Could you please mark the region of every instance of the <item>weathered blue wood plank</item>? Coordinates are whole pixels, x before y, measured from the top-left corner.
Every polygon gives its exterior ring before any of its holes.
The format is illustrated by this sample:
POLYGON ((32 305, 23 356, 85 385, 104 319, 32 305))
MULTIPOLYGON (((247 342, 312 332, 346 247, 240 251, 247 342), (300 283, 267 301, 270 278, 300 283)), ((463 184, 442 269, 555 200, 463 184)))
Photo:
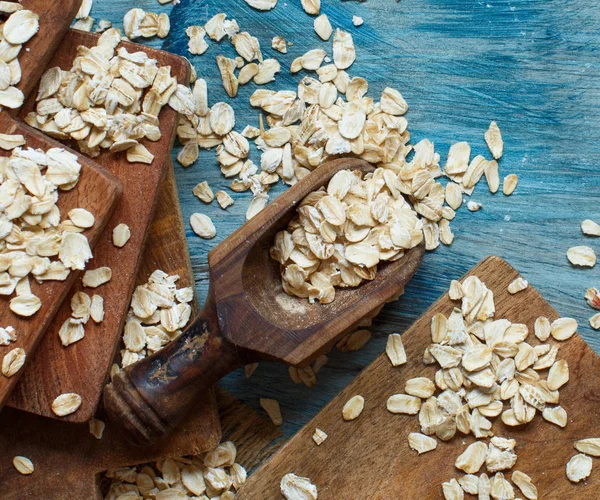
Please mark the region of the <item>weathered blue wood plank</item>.
MULTIPOLYGON (((559 0, 551 4, 541 0, 401 0, 372 0, 362 3, 323 0, 323 9, 334 26, 350 30, 357 46, 357 60, 349 74, 368 78, 371 96, 377 96, 387 84, 399 89, 411 106, 407 116, 415 143, 425 137, 433 141, 443 160, 451 143, 464 139, 472 145, 474 154, 488 154, 482 137, 491 119, 498 120, 505 140, 505 154, 500 163, 501 175, 517 172, 521 180, 514 196, 491 195, 483 182, 476 190, 472 198, 483 203, 483 210, 473 214, 462 208, 452 224, 456 242, 427 255, 420 270, 401 300, 386 307, 373 326, 374 339, 360 352, 341 354, 334 351, 319 375, 319 383, 313 390, 290 382, 285 366, 263 364, 248 381, 239 372, 222 381, 225 387, 254 408, 259 397, 273 397, 280 400, 284 417, 283 432, 289 437, 383 350, 387 333, 401 332, 444 292, 451 279, 459 277, 489 253, 500 255, 516 267, 563 314, 577 318, 581 325, 580 334, 600 353, 600 334, 591 330, 586 321, 593 314, 582 298, 587 287, 600 285, 600 268, 579 271, 570 266, 564 253, 572 245, 589 244, 600 253, 600 241, 582 236, 578 225, 583 218, 600 218, 600 60, 598 56, 600 13, 592 3, 582 0, 559 0), (351 23, 352 14, 362 15, 366 24, 356 29, 351 23)), ((295 57, 310 49, 323 46, 331 55, 331 44, 319 40, 312 29, 313 19, 302 11, 299 0, 280 0, 273 12, 259 13, 240 0, 182 0, 179 5, 162 7, 153 0, 135 2, 150 11, 171 11, 172 32, 162 44, 165 49, 187 56, 186 25, 203 23, 221 10, 237 20, 241 27, 259 38, 265 57, 275 56, 286 68, 295 57), (270 49, 270 39, 277 34, 294 43, 286 56, 270 49)), ((207 252, 243 223, 250 194, 233 194, 236 204, 223 212, 216 203, 206 207, 191 194, 192 186, 206 179, 214 189, 225 189, 230 183, 221 176, 212 151, 203 151, 197 163, 187 169, 175 166, 184 219, 197 210, 213 218, 219 234, 213 241, 200 240, 188 229, 188 237, 200 300, 207 295, 207 252)), ((247 104, 255 85, 240 88, 239 96, 231 101, 223 91, 214 59, 217 54, 234 55, 230 43, 212 44, 206 55, 190 57, 199 75, 208 80, 210 103, 225 100, 235 107, 239 131, 247 124, 257 125, 258 113, 247 104)), ((103 0, 94 7, 94 17, 118 21, 132 4, 118 0, 103 0)), ((269 89, 293 89, 302 76, 283 71, 269 89)), ((280 185, 271 194, 283 191, 280 185)))

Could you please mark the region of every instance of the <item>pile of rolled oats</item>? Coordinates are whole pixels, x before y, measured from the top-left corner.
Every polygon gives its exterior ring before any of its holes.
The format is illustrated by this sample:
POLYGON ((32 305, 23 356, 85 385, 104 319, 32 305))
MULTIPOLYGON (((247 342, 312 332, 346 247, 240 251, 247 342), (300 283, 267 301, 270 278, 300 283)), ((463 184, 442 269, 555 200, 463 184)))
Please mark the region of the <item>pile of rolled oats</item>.
POLYGON ((190 113, 190 106, 194 106, 190 89, 178 83, 170 72, 170 67, 159 67, 156 61, 143 52, 130 53, 124 48, 116 49, 122 37, 119 30, 112 28, 101 34, 96 47, 80 46, 71 70, 65 71, 57 67, 50 68, 43 74, 39 87, 36 110, 29 113, 25 119, 28 124, 59 140, 73 139, 84 154, 93 157, 98 156, 103 148, 115 152, 125 152, 128 161, 150 164, 154 157, 140 141, 144 139, 151 141, 160 141, 159 115, 163 106, 167 104, 180 113, 190 113))
POLYGON ((24 44, 28 42, 39 30, 39 16, 32 11, 23 9, 22 5, 16 2, 5 2, 0 2, 0 14, 10 14, 1 27, 0 60, 0 106, 12 109, 20 108, 24 101, 24 94, 16 86, 21 80, 21 68, 18 60, 18 56, 24 44))
MULTIPOLYGON (((449 245, 455 239, 449 225, 465 196, 471 195, 476 184, 485 175, 490 191, 496 193, 500 186, 498 163, 505 147, 497 122, 491 123, 484 137, 493 158, 489 160, 480 155, 470 158, 471 148, 467 142, 459 142, 451 147, 444 170, 439 167, 440 158, 427 138, 411 146, 407 120, 403 117, 409 108, 400 92, 390 87, 384 89, 378 102, 367 96, 370 84, 363 78, 350 76, 347 71, 357 58, 351 33, 338 29, 334 30, 326 15, 322 14, 314 19, 315 31, 322 40, 329 40, 333 34, 331 59, 322 48, 312 49, 293 61, 290 68, 292 74, 302 70, 316 73, 316 77, 304 76, 295 90, 257 89, 250 98, 251 105, 260 109, 258 128, 248 125, 237 133, 234 109, 228 103, 218 103, 209 108, 206 80, 197 79, 193 92, 196 103, 194 114, 181 117, 177 136, 184 146, 178 155, 178 161, 186 167, 197 161, 199 148, 216 148, 217 159, 224 177, 233 178, 230 187, 235 192, 252 191, 253 197, 246 215, 249 220, 267 205, 269 188, 280 180, 291 186, 329 159, 350 156, 363 159, 376 166, 391 171, 398 177, 401 193, 407 197, 422 220, 427 249, 432 250, 442 243, 449 245), (250 140, 262 155, 259 165, 250 160, 250 140), (445 187, 435 180, 443 175, 450 179, 445 187)), ((239 55, 236 59, 216 56, 224 87, 231 98, 237 94, 238 87, 252 80, 259 85, 269 83, 281 69, 279 61, 263 58, 258 40, 247 32, 241 32, 237 23, 222 13, 211 18, 205 26, 188 26, 191 53, 202 54, 209 48, 204 35, 217 42, 228 38, 239 55)), ((516 189, 518 178, 514 173, 504 179, 503 193, 508 196, 516 189)), ((260 10, 271 10, 277 2, 253 1, 247 3, 260 10)), ((287 41, 276 36, 271 43, 281 53, 287 53, 287 41)), ((312 15, 319 15, 320 5, 311 1, 305 10, 312 15)), ((468 210, 477 211, 483 207, 480 203, 472 202, 468 210)))
MULTIPOLYGON (((51 280, 65 280, 72 270, 83 270, 92 253, 87 238, 81 233, 94 224, 94 215, 83 209, 72 209, 66 218, 61 221, 61 213, 57 205, 60 190, 69 190, 74 188, 78 182, 81 168, 76 156, 60 148, 52 148, 46 151, 16 147, 8 157, 0 157, 0 295, 8 296, 17 293, 10 301, 9 307, 16 315, 31 316, 39 310, 42 304, 40 299, 31 293, 29 276, 40 282, 51 280)), ((17 144, 24 145, 24 136, 11 136, 17 144)))
MULTIPOLYGON (((151 275, 146 284, 138 286, 133 294, 123 333, 124 348, 121 352, 121 366, 125 367, 158 351, 181 334, 182 330, 189 322, 192 311, 190 303, 193 299, 194 293, 192 287, 176 288, 176 283, 179 279, 178 275, 169 275, 160 270, 156 270, 151 275)), ((113 367, 113 372, 118 369, 113 367)))
POLYGON ((374 279, 379 261, 395 261, 402 257, 405 251, 418 245, 423 239, 423 224, 403 195, 403 186, 397 174, 388 169, 380 168, 365 175, 358 171, 343 170, 334 175, 328 185, 310 194, 302 200, 297 209, 297 216, 291 220, 286 230, 278 232, 270 252, 272 258, 280 263, 283 289, 290 295, 318 300, 325 305, 335 299, 335 287, 356 287, 364 280, 374 279))
MULTIPOLYGON (((555 341, 562 342, 572 337, 577 329, 576 320, 562 317, 552 322, 543 316, 536 319, 533 333, 538 341, 535 346, 526 341, 530 334, 528 325, 512 323, 506 319, 494 319, 495 309, 493 293, 477 277, 471 276, 462 282, 452 281, 449 298, 462 303, 447 317, 440 313, 433 316, 431 324, 432 344, 424 351, 424 364, 438 364, 439 368, 433 380, 423 376, 406 381, 405 392, 388 398, 387 407, 391 413, 418 415, 421 432, 413 432, 408 437, 409 446, 420 454, 434 450, 438 446, 434 436, 443 441, 450 441, 457 433, 474 435, 477 440, 466 448, 456 460, 456 467, 468 475, 443 483, 443 493, 447 499, 463 498, 464 493, 479 494, 481 498, 514 498, 514 487, 504 476, 505 472, 513 468, 517 460, 515 440, 494 436, 492 418, 499 417, 506 426, 520 426, 532 421, 538 414, 554 425, 565 427, 568 421, 566 410, 559 405, 559 389, 569 381, 569 367, 565 360, 558 359, 559 342, 547 342, 550 337, 555 341), (486 471, 477 477, 484 464, 486 471)), ((510 477, 526 498, 537 498, 537 490, 528 475, 515 470, 510 477)), ((509 290, 524 289, 525 280, 518 279, 511 283, 509 290)), ((572 465, 566 468, 570 480, 578 474, 569 472, 572 465)))
POLYGON ((144 499, 167 500, 178 498, 218 498, 222 500, 233 500, 236 492, 246 480, 247 474, 243 466, 236 462, 237 451, 233 442, 229 441, 220 444, 217 448, 203 455, 184 457, 172 457, 150 464, 113 469, 106 472, 106 477, 112 480, 104 500, 125 500, 144 499))

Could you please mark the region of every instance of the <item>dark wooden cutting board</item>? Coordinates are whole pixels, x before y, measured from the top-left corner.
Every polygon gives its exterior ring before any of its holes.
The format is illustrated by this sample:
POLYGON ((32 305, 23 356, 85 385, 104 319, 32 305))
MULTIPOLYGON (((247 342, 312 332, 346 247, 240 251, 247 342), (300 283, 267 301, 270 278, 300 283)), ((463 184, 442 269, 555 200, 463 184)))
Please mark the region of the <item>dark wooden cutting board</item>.
MULTIPOLYGON (((169 456, 197 454, 210 450, 219 443, 221 432, 214 391, 209 391, 198 400, 194 409, 173 435, 150 448, 138 449, 129 445, 120 434, 119 430, 108 423, 102 439, 98 440, 89 433, 88 425, 57 421, 7 408, 0 415, 0 495, 3 500, 34 499, 40 498, 62 500, 66 498, 92 500, 101 499, 100 486, 103 471, 109 468, 134 465, 169 456), (17 455, 28 456, 33 462, 36 470, 30 477, 19 474, 12 465, 12 458, 17 455)), ((173 170, 170 166, 161 184, 158 204, 135 284, 145 283, 150 273, 159 268, 171 274, 180 274, 179 286, 195 286, 186 244, 173 170)), ((246 431, 251 421, 254 425, 243 439, 256 445, 257 440, 263 448, 271 439, 271 434, 265 429, 256 430, 256 415, 252 421, 245 412, 244 423, 233 426, 246 431)), ((227 415, 235 409, 236 421, 240 411, 250 412, 229 401, 226 411, 227 415)), ((198 312, 198 304, 193 300, 193 318, 198 312)), ((233 438, 242 439, 237 433, 233 438)))
MULTIPOLYGON (((319 500, 400 499, 442 499, 441 483, 463 475, 454 465, 456 458, 475 438, 459 436, 447 443, 439 442, 437 449, 419 457, 407 444, 408 433, 419 432, 418 416, 391 415, 386 408, 386 401, 392 394, 404 392, 405 380, 419 376, 433 377, 436 368, 422 364, 423 351, 430 342, 430 317, 439 312, 449 315, 455 305, 446 294, 427 311, 403 336, 408 363, 393 369, 385 354, 381 355, 266 463, 252 475, 236 497, 240 500, 281 499, 279 483, 284 474, 291 472, 309 478, 318 488, 319 500), (365 410, 355 421, 345 422, 342 417, 342 408, 348 399, 358 393, 365 398, 365 410), (316 446, 311 437, 316 427, 325 431, 329 437, 322 445, 316 446)), ((576 485, 569 482, 565 474, 566 462, 577 453, 573 446, 574 440, 600 436, 600 358, 576 335, 560 345, 559 359, 567 359, 570 369, 570 380, 560 391, 560 402, 569 414, 568 426, 562 429, 542 419, 539 414, 530 424, 521 428, 508 428, 496 418, 492 429, 497 436, 516 438, 518 460, 515 468, 528 474, 537 486, 541 498, 590 500, 600 498, 599 459, 594 459, 594 470, 586 482, 576 485)), ((560 316, 532 287, 516 295, 507 294, 507 285, 518 276, 518 272, 499 257, 488 257, 468 274, 478 276, 494 293, 496 304, 496 317, 527 324, 531 332, 536 318, 542 314, 552 320, 560 316)))
MULTIPOLYGON (((109 266, 114 276, 111 281, 95 289, 84 288, 80 279, 72 287, 69 298, 77 291, 92 292, 104 297, 105 317, 101 324, 88 322, 84 339, 66 348, 61 344, 58 334, 61 325, 71 314, 69 300, 65 301, 10 401, 10 406, 34 413, 55 418, 50 405, 58 394, 74 392, 81 395, 83 402, 78 411, 61 419, 76 422, 86 422, 94 414, 113 359, 115 355, 138 269, 142 260, 141 256, 155 210, 159 184, 168 166, 177 122, 177 112, 165 105, 160 115, 161 141, 144 143, 155 157, 151 165, 133 164, 126 161, 124 154, 103 153, 94 160, 114 174, 123 186, 122 196, 97 246, 94 259, 88 264, 88 269, 109 266), (122 223, 127 224, 131 231, 131 240, 122 248, 116 248, 111 241, 114 227, 122 223)), ((49 65, 70 69, 78 46, 83 45, 90 47, 96 45, 99 35, 70 29, 49 65)), ((121 42, 129 52, 143 51, 158 61, 159 66, 170 66, 172 75, 183 85, 189 82, 190 66, 182 57, 129 42, 121 42)), ((33 94, 23 108, 21 115, 27 114, 35 105, 33 94)), ((178 244, 186 244, 176 239, 178 244)))
MULTIPOLYGON (((21 68, 21 80, 17 85, 26 98, 30 95, 47 63, 54 55, 79 7, 80 0, 66 0, 62 2, 47 2, 39 0, 24 0, 21 5, 39 15, 39 30, 23 47, 17 57, 21 68)), ((32 282, 32 292, 42 299, 42 308, 31 318, 18 317, 9 310, 8 305, 11 296, 0 296, 0 327, 13 326, 17 333, 17 341, 9 346, 0 346, 0 360, 8 350, 18 347, 22 348, 27 352, 26 366, 10 378, 0 377, 0 409, 5 404, 11 393, 32 359, 33 353, 78 274, 73 271, 65 282, 48 282, 42 285, 32 282)), ((70 209, 78 207, 85 208, 92 212, 96 218, 95 225, 84 233, 93 248, 109 219, 120 192, 120 187, 114 176, 102 169, 94 162, 75 152, 82 166, 81 180, 71 192, 62 192, 58 202, 63 220, 70 209)), ((26 146, 46 150, 53 147, 65 147, 53 140, 10 117, 19 110, 5 110, 0 113, 0 132, 7 134, 22 134, 27 142, 26 146)), ((11 152, 1 150, 0 155, 9 156, 11 152)))
MULTIPOLYGON (((27 355, 25 367, 11 377, 0 376, 0 409, 5 404, 20 378, 33 365, 34 352, 72 285, 79 276, 79 272, 73 270, 65 281, 47 281, 39 285, 34 279, 30 279, 32 293, 41 299, 42 305, 39 311, 30 317, 19 317, 9 309, 10 299, 15 296, 0 296, 0 327, 13 326, 18 340, 7 346, 0 346, 0 361, 6 353, 15 348, 23 348, 27 355)), ((83 233, 88 239, 95 256, 97 251, 97 243, 111 216, 121 190, 120 185, 113 175, 82 155, 77 159, 82 166, 79 183, 72 191, 61 192, 57 204, 61 212, 61 220, 65 220, 69 211, 74 208, 83 208, 91 212, 95 217, 95 225, 83 233)), ((39 148, 45 151, 52 147, 65 147, 24 124, 18 122, 3 112, 0 116, 0 132, 7 134, 22 134, 27 142, 27 147, 39 148)), ((10 156, 10 151, 0 150, 0 156, 10 156)))

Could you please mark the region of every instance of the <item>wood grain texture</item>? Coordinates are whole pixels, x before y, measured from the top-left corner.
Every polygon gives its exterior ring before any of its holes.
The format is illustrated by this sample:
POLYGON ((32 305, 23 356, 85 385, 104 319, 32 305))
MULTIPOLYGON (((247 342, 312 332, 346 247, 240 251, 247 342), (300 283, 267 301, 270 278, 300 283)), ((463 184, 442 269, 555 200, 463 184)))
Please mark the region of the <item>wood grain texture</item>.
MULTIPOLYGON (((284 418, 282 432, 291 437, 383 350, 388 333, 403 332, 447 289, 451 279, 457 278, 488 254, 496 254, 510 260, 556 309, 580 321, 580 334, 595 351, 600 353, 600 335, 586 324, 593 312, 582 299, 586 288, 600 285, 599 268, 584 271, 570 267, 565 255, 568 247, 587 243, 599 251, 598 242, 580 235, 580 219, 599 217, 600 163, 600 69, 597 62, 600 15, 596 6, 586 0, 559 0, 550 7, 545 0, 372 0, 363 2, 322 1, 322 10, 335 26, 351 31, 357 48, 357 59, 349 74, 366 78, 371 86, 368 94, 376 98, 387 85, 400 89, 410 107, 407 117, 414 142, 429 137, 444 160, 451 143, 468 140, 475 154, 489 155, 482 136, 493 118, 498 121, 507 146, 499 167, 502 176, 515 172, 520 176, 519 186, 511 198, 489 194, 484 183, 476 188, 473 199, 485 205, 479 213, 468 213, 463 207, 452 224, 456 242, 426 255, 419 271, 400 300, 386 306, 372 327, 373 339, 362 350, 352 353, 331 352, 329 363, 320 371, 318 387, 312 389, 292 383, 283 364, 262 364, 249 380, 239 370, 221 383, 240 400, 259 410, 258 397, 274 397, 280 401, 284 418), (357 29, 351 25, 352 14, 363 17, 366 23, 357 29)), ((177 5, 160 5, 154 0, 139 0, 135 5, 151 11, 171 13, 171 34, 164 40, 143 41, 189 57, 200 76, 208 80, 210 104, 223 100, 235 106, 238 132, 247 124, 258 125, 258 111, 247 104, 257 85, 242 86, 236 99, 226 97, 214 59, 219 53, 231 57, 235 54, 229 42, 213 43, 203 56, 188 55, 185 27, 191 24, 202 25, 217 12, 225 12, 260 41, 264 57, 276 57, 285 67, 309 49, 323 47, 331 57, 331 43, 321 41, 313 32, 313 18, 302 11, 299 0, 280 1, 272 12, 258 12, 239 0, 183 0, 177 5), (294 43, 285 56, 270 48, 271 37, 279 35, 294 43)), ((214 190, 227 188, 230 182, 222 177, 213 151, 202 151, 196 164, 186 169, 175 164, 182 209, 186 223, 193 212, 207 213, 216 224, 217 238, 203 241, 186 228, 200 302, 208 296, 208 252, 244 223, 250 193, 230 193, 236 203, 224 211, 216 203, 206 206, 193 196, 192 187, 206 179, 214 190)), ((119 26, 124 13, 132 6, 125 0, 105 0, 94 4, 93 17, 109 19, 119 26)), ((304 72, 291 76, 285 69, 267 89, 294 89, 304 72)), ((279 185, 271 192, 274 197, 285 189, 279 185)), ((250 155, 255 162, 260 158, 255 150, 250 155)))
MULTIPOLYGON (((385 354, 381 355, 336 397, 268 462, 251 476, 236 498, 242 500, 260 498, 279 498, 279 482, 285 473, 292 472, 309 478, 319 488, 319 499, 360 498, 384 499, 391 498, 413 498, 442 499, 441 483, 464 475, 453 466, 457 456, 476 439, 458 434, 448 443, 439 442, 437 450, 419 456, 408 447, 407 437, 410 432, 420 432, 418 416, 394 415, 386 410, 386 401, 392 394, 402 393, 407 379, 422 376, 433 379, 436 369, 435 365, 425 366, 422 361, 423 352, 431 342, 431 317, 438 312, 449 316, 456 304, 445 294, 403 336, 408 363, 394 369, 385 354), (355 421, 347 422, 342 419, 342 408, 348 399, 358 393, 365 398, 365 410, 355 421), (310 439, 316 427, 324 430, 330 437, 319 447, 310 439)), ((517 439, 517 469, 529 475, 538 489, 541 498, 563 498, 596 499, 600 494, 600 475, 593 474, 583 483, 574 486, 565 475, 566 462, 577 453, 573 446, 574 440, 593 436, 600 416, 600 359, 578 335, 559 344, 559 359, 566 359, 570 368, 570 380, 560 391, 560 403, 570 417, 566 428, 562 429, 543 420, 540 412, 530 424, 515 428, 506 427, 498 418, 493 420, 493 433, 498 436, 517 439)), ((507 292, 508 285, 519 274, 504 261, 490 256, 468 274, 478 276, 494 293, 496 308, 495 318, 506 318, 515 323, 525 323, 532 333, 536 317, 543 315, 553 320, 560 316, 532 287, 514 296, 507 292)), ((530 333, 528 340, 533 346, 540 342, 530 333)))
MULTIPOLYGON (((14 294, 7 296, 0 296, 0 325, 13 327, 18 339, 7 346, 0 346, 0 357, 17 347, 26 351, 26 362, 23 368, 11 377, 0 376, 0 409, 4 406, 22 376, 32 365, 35 351, 47 330, 51 327, 52 321, 71 287, 79 275, 79 271, 72 271, 65 281, 47 281, 40 284, 30 277, 31 292, 42 300, 42 306, 32 317, 19 317, 9 309, 9 303, 14 294)), ((101 235, 111 217, 121 192, 121 186, 113 175, 82 155, 77 156, 81 165, 80 178, 76 187, 70 191, 61 191, 57 204, 61 213, 61 220, 65 220, 69 211, 74 208, 83 208, 95 215, 95 225, 84 232, 94 253, 101 235)), ((24 136, 30 148, 39 148, 45 151, 51 148, 64 146, 24 124, 17 122, 5 113, 0 113, 0 130, 7 134, 20 134, 24 136)), ((0 156, 10 156, 10 151, 0 150, 0 156)))
MULTIPOLYGON (((10 402, 13 407, 54 418, 50 403, 61 393, 74 392, 81 395, 83 402, 80 410, 62 419, 75 422, 84 422, 93 416, 117 349, 143 249, 155 210, 159 184, 170 161, 169 157, 177 120, 177 113, 166 105, 160 115, 161 140, 154 142, 146 141, 146 146, 155 158, 151 165, 128 163, 124 153, 115 154, 105 151, 94 160, 114 174, 123 185, 123 194, 99 242, 94 258, 88 265, 88 270, 108 266, 113 270, 113 280, 95 289, 86 289, 78 279, 69 296, 79 291, 99 294, 104 298, 105 318, 102 323, 87 322, 85 339, 66 348, 61 344, 58 334, 61 325, 71 314, 69 300, 63 304, 45 338, 42 346, 10 402), (114 247, 111 234, 116 225, 126 223, 131 231, 131 238, 123 248, 114 247)), ((83 45, 90 47, 96 45, 98 35, 70 30, 51 63, 66 70, 71 68, 78 46, 83 45)), ((161 66, 171 65, 171 74, 185 85, 189 80, 189 65, 180 57, 128 42, 121 42, 121 46, 132 52, 143 50, 161 66)), ((22 117, 34 107, 34 95, 21 111, 22 117)))
POLYGON ((327 163, 295 185, 235 232, 209 255, 213 291, 199 316, 177 339, 160 351, 120 372, 104 390, 104 405, 111 419, 122 424, 134 443, 145 445, 173 429, 189 411, 196 396, 209 388, 226 374, 249 363, 265 360, 279 360, 295 365, 303 365, 313 360, 368 315, 399 294, 417 270, 424 253, 424 243, 409 250, 400 259, 380 265, 376 277, 358 288, 349 288, 338 291, 335 301, 328 305, 314 304, 288 297, 282 289, 279 266, 268 254, 276 233, 285 228, 295 213, 298 205, 308 194, 326 185, 335 174, 343 170, 373 172, 373 167, 369 163, 355 159, 340 159, 327 163))
MULTIPOLYGON (((3 452, 0 458, 0 497, 4 499, 41 498, 62 500, 66 498, 81 499, 101 499, 100 489, 102 477, 101 472, 109 468, 132 465, 169 456, 197 454, 213 449, 220 442, 221 432, 215 393, 211 390, 200 397, 190 415, 169 439, 141 451, 127 445, 118 428, 108 425, 101 441, 96 440, 89 432, 87 424, 76 424, 52 420, 7 408, 0 416, 0 448, 3 452), (35 476, 19 475, 11 464, 14 455, 26 455, 34 462, 36 469, 35 476)), ((136 280, 136 285, 145 283, 152 272, 159 268, 170 274, 177 273, 180 277, 178 283, 180 287, 193 285, 193 279, 180 212, 173 170, 169 167, 160 186, 158 203, 136 280)), ((245 424, 235 424, 226 419, 228 431, 237 439, 240 429, 248 430, 251 435, 244 438, 255 450, 272 449, 268 445, 278 433, 266 426, 256 429, 262 420, 249 409, 243 409, 230 397, 219 395, 226 413, 244 414, 245 424)), ((198 304, 194 299, 192 318, 198 313, 198 304)), ((97 417, 106 420, 102 412, 97 417)))

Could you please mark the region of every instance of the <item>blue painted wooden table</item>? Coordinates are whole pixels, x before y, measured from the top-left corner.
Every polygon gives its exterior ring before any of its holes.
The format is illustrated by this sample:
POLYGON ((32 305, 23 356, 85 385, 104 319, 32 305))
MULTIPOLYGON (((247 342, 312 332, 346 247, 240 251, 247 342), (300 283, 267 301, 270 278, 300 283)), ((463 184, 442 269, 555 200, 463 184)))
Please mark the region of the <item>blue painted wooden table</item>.
MULTIPOLYGON (((500 163, 501 176, 514 172, 520 176, 519 186, 513 196, 491 195, 483 181, 471 198, 484 204, 482 211, 472 214, 462 207, 452 225, 456 242, 428 254, 402 299, 386 307, 372 326, 373 338, 365 348, 355 353, 332 352, 329 363, 320 371, 318 385, 311 389, 292 383, 284 365, 262 364, 249 380, 239 371, 222 380, 222 385, 247 404, 258 409, 258 397, 278 398, 282 406, 284 436, 290 436, 309 420, 364 367, 383 351, 388 333, 403 331, 446 290, 451 279, 459 277, 486 255, 497 254, 515 266, 561 314, 578 319, 582 337, 600 354, 600 333, 590 329, 588 319, 593 313, 582 297, 588 286, 600 287, 600 266, 590 270, 573 269, 565 257, 569 246, 588 244, 600 253, 600 239, 583 237, 578 224, 587 217, 600 221, 600 65, 597 48, 600 41, 600 9, 587 0, 493 0, 369 0, 365 3, 322 0, 322 11, 328 15, 333 25, 351 31, 357 48, 357 61, 348 72, 369 80, 369 95, 377 97, 386 85, 399 89, 411 107, 407 116, 414 144, 425 137, 433 141, 444 162, 449 146, 456 141, 469 141, 475 154, 489 155, 482 136, 491 120, 498 120, 505 140, 505 153, 500 163), (352 14, 364 17, 365 24, 358 28, 352 26, 352 14)), ((150 11, 170 13, 172 28, 167 39, 145 42, 188 57, 185 27, 191 24, 202 25, 217 12, 225 12, 259 40, 265 57, 276 57, 285 69, 268 89, 294 89, 303 74, 291 75, 287 70, 292 60, 311 48, 324 47, 331 56, 331 42, 322 42, 313 31, 313 19, 302 11, 299 0, 280 0, 274 11, 256 12, 241 0, 183 0, 177 5, 162 6, 155 0, 135 0, 135 5, 150 11), (277 34, 294 43, 286 56, 271 49, 271 38, 277 34)), ((196 237, 188 226, 188 238, 200 301, 206 297, 208 284, 207 253, 244 222, 251 193, 231 194, 236 203, 224 212, 216 203, 206 206, 192 194, 192 187, 206 179, 214 190, 227 188, 230 182, 221 175, 213 151, 202 151, 199 160, 190 168, 175 167, 183 214, 186 221, 193 212, 207 213, 217 226, 217 238, 207 241, 196 237)), ((205 55, 190 57, 199 75, 209 82, 209 102, 227 101, 235 108, 238 132, 247 124, 258 126, 258 111, 247 104, 255 84, 244 85, 235 99, 229 99, 223 90, 215 61, 217 54, 235 55, 230 43, 211 44, 205 55)), ((121 26, 122 16, 134 3, 121 0, 97 0, 92 15, 121 26)), ((271 198, 284 189, 281 185, 271 191, 271 198)))

